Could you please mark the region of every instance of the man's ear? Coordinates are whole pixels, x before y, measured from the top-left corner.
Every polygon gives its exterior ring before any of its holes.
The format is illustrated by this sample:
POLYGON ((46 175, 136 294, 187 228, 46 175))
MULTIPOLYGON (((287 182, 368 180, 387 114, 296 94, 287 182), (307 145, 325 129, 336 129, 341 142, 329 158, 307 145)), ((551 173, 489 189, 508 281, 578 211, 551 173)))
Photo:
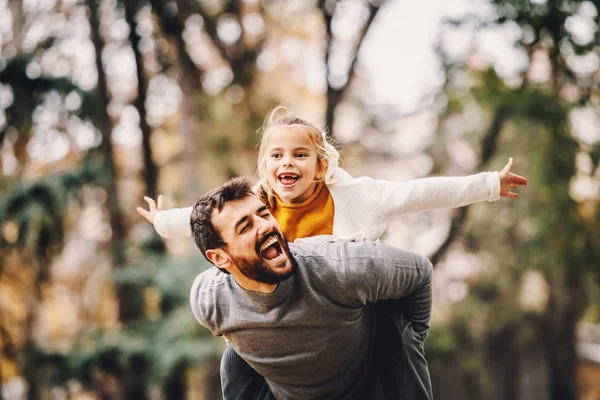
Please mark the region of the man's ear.
POLYGON ((223 249, 210 249, 205 252, 207 257, 217 268, 228 270, 227 269, 230 267, 231 263, 229 256, 223 249))

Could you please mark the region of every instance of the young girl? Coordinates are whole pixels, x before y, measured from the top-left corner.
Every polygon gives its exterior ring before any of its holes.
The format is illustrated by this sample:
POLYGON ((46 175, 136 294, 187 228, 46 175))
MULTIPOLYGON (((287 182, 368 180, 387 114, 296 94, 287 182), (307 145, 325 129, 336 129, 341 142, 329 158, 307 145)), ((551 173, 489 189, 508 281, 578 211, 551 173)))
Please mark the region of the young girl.
MULTIPOLYGON (((528 184, 524 177, 511 173, 513 158, 498 172, 485 172, 464 177, 433 177, 402 182, 378 180, 366 177, 354 178, 339 166, 339 154, 332 145, 328 143, 324 132, 281 106, 271 111, 264 124, 259 147, 256 193, 276 218, 289 241, 330 235, 329 239, 361 239, 376 240, 383 234, 392 215, 442 208, 458 207, 486 200, 495 201, 501 196, 516 198, 518 194, 511 192, 511 188, 528 184)), ((162 237, 168 238, 191 237, 189 218, 192 207, 163 210, 162 196, 158 197, 158 206, 152 198, 144 197, 149 205, 149 211, 138 206, 137 211, 151 223, 162 237)))

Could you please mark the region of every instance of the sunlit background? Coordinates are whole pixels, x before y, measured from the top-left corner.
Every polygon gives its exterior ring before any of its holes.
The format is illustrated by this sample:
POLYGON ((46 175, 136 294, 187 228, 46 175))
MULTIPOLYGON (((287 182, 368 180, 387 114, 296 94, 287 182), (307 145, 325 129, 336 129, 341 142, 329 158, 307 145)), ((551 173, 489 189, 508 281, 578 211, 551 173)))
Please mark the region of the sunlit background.
POLYGON ((514 171, 530 179, 519 198, 395 217, 382 241, 427 255, 435 265, 433 326, 425 347, 437 399, 600 399, 600 92, 600 1, 502 0, 324 0, 170 0, 0 0, 0 393, 3 399, 220 399, 218 360, 225 344, 194 321, 187 299, 193 277, 208 266, 191 240, 162 240, 135 211, 145 195, 165 194, 166 208, 190 205, 200 194, 234 176, 255 177, 257 131, 270 108, 285 103, 328 132, 342 148, 343 166, 354 175, 401 181, 429 176, 459 176, 502 168, 511 155, 515 160, 514 171))

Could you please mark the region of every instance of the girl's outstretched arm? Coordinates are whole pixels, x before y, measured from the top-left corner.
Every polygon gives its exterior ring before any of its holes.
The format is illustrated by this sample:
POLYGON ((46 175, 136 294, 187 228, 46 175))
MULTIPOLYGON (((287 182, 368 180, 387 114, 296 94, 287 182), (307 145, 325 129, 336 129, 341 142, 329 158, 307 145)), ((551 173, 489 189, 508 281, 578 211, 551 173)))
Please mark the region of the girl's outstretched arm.
MULTIPOLYGON (((193 206, 181 208, 175 208, 164 211, 164 205, 163 196, 159 195, 156 202, 151 198, 145 195, 144 200, 148 203, 149 209, 147 210, 142 207, 137 207, 136 211, 153 225, 156 231, 161 237, 168 238, 182 238, 191 237, 190 218, 193 206)), ((260 186, 256 185, 253 188, 254 193, 258 192, 260 186)))
POLYGON ((137 207, 136 211, 147 220, 154 225, 155 229, 159 235, 165 238, 180 238, 191 237, 190 218, 192 207, 180 208, 175 208, 168 210, 164 210, 163 200, 163 196, 159 195, 156 203, 152 198, 146 196, 144 199, 149 205, 149 209, 147 210, 141 207, 137 207))
POLYGON ((402 182, 396 182, 363 178, 359 178, 355 181, 361 182, 363 197, 362 201, 369 204, 376 209, 383 221, 391 215, 423 211, 435 209, 460 207, 482 201, 497 201, 501 196, 514 198, 518 196, 509 190, 516 187, 527 184, 527 180, 523 177, 510 172, 514 163, 511 158, 506 166, 500 171, 484 172, 478 174, 460 177, 431 177, 402 182))

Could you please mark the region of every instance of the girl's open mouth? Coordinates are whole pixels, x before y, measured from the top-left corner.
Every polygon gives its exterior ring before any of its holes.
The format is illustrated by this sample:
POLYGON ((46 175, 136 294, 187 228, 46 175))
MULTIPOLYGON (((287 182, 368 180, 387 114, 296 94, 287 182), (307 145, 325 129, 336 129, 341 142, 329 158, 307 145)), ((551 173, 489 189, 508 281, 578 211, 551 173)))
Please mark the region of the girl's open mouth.
POLYGON ((286 187, 291 187, 295 185, 299 179, 300 177, 299 175, 291 173, 283 173, 278 175, 278 179, 283 186, 286 187))

